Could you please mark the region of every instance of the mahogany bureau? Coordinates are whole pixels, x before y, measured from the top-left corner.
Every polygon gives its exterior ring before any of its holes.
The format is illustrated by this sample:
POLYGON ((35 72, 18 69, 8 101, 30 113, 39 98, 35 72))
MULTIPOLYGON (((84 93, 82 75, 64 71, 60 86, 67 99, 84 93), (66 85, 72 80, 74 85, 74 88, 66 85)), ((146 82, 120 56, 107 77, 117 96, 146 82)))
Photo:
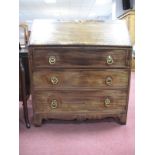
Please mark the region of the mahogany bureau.
POLYGON ((94 119, 113 118, 119 121, 120 124, 126 124, 128 105, 130 79, 131 63, 131 52, 132 48, 130 42, 127 27, 123 21, 107 22, 85 22, 81 23, 65 22, 53 22, 49 20, 35 20, 32 25, 31 34, 29 42, 29 59, 30 67, 31 85, 33 108, 33 121, 34 125, 39 126, 41 125, 43 119, 79 120, 94 119))

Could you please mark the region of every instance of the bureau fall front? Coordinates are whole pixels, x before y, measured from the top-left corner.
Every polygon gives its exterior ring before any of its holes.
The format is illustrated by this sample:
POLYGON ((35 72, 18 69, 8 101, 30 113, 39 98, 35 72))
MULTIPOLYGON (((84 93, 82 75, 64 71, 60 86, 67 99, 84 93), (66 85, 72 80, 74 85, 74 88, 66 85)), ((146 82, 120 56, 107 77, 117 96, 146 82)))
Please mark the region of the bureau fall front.
POLYGON ((29 43, 29 58, 31 82, 31 88, 33 108, 33 119, 34 125, 38 126, 42 125, 42 119, 79 120, 113 118, 122 124, 126 124, 128 107, 129 90, 131 66, 131 49, 132 51, 127 28, 124 22, 119 21, 103 23, 105 22, 85 22, 81 23, 65 22, 53 22, 49 20, 35 20, 32 26, 31 35, 29 43))

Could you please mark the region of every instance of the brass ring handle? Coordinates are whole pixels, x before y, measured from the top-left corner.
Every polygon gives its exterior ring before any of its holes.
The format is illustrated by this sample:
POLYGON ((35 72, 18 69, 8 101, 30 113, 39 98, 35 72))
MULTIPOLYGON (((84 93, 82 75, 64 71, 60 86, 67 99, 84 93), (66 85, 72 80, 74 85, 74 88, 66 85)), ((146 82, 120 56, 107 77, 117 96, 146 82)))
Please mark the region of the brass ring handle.
POLYGON ((107 60, 107 64, 109 65, 113 64, 113 58, 109 55, 106 60, 107 60))
POLYGON ((109 98, 106 98, 104 101, 104 105, 105 107, 109 107, 111 103, 111 102, 109 98))
POLYGON ((49 64, 55 64, 56 62, 56 57, 54 56, 50 56, 49 59, 49 64))
POLYGON ((57 77, 53 76, 52 78, 51 76, 51 83, 54 85, 58 84, 59 81, 57 77))
POLYGON ((112 84, 112 79, 109 75, 108 78, 107 76, 105 81, 106 85, 111 86, 112 84))
POLYGON ((56 109, 58 105, 56 98, 55 100, 54 98, 51 102, 51 107, 52 109, 56 109))

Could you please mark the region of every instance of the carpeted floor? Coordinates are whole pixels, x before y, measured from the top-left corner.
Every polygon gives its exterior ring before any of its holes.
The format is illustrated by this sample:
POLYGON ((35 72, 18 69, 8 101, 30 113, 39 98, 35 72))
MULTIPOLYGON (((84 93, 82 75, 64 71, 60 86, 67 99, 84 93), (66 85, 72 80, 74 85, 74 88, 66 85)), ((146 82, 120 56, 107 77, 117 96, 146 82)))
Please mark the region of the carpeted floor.
MULTIPOLYGON (((22 105, 20 102, 20 111, 19 115, 20 119, 19 128, 19 143, 20 141, 19 149, 20 155, 134 155, 135 149, 134 137, 135 121, 135 115, 134 117, 135 109, 135 90, 134 86, 135 82, 135 73, 132 73, 131 78, 130 96, 128 114, 127 125, 120 125, 114 122, 105 122, 101 121, 84 123, 62 122, 46 122, 40 127, 34 127, 32 124, 30 129, 26 129, 24 121, 22 111, 22 105)), ((29 105, 30 120, 32 120, 32 115, 31 100, 30 98, 28 107, 29 105)))

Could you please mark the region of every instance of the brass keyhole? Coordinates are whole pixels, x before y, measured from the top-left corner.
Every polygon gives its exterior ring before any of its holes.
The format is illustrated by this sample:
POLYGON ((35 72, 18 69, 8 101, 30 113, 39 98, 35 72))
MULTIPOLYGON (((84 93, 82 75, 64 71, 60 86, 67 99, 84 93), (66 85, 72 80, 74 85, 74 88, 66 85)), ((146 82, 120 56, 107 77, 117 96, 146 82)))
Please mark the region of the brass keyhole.
POLYGON ((58 84, 59 81, 57 77, 53 76, 52 78, 51 76, 51 83, 54 85, 58 84))
POLYGON ((55 64, 56 60, 56 57, 54 56, 50 56, 49 59, 49 64, 55 64))
POLYGON ((111 102, 109 98, 106 98, 104 101, 104 105, 105 107, 109 107, 111 103, 111 102))
POLYGON ((109 65, 113 64, 113 58, 109 55, 106 60, 107 60, 107 64, 109 65))
POLYGON ((112 84, 112 79, 109 75, 108 78, 107 76, 105 81, 106 85, 111 86, 112 84))
POLYGON ((53 99, 51 102, 51 107, 52 109, 56 109, 58 104, 56 99, 53 99))

